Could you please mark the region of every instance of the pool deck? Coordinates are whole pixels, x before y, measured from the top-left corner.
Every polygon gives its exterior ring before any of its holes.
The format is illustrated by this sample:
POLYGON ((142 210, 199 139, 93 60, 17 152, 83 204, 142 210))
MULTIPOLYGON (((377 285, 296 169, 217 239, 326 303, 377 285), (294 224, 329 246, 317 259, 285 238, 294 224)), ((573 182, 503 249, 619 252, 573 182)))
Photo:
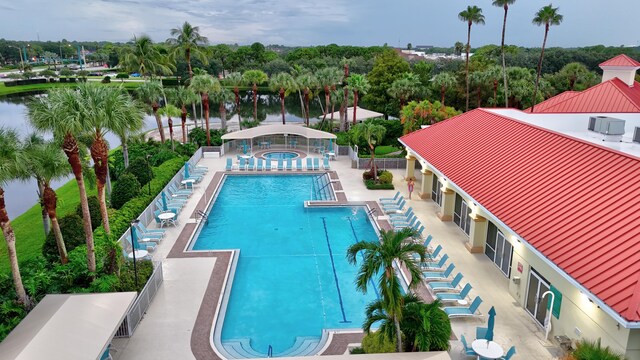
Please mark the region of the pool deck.
MULTIPOLYGON (((195 216, 196 210, 205 209, 223 176, 227 156, 220 158, 203 158, 198 165, 208 166, 209 170, 178 217, 179 226, 167 228, 167 235, 153 255, 154 261, 163 261, 164 281, 146 314, 131 338, 113 340, 112 354, 115 359, 217 359, 221 358, 212 350, 209 340, 212 336, 212 324, 218 308, 231 257, 231 251, 210 251, 184 252, 187 244, 196 228, 195 216)), ((553 359, 559 354, 556 347, 548 347, 543 344, 544 333, 523 309, 515 304, 507 289, 508 281, 485 255, 479 254, 470 254, 464 246, 466 236, 451 222, 442 222, 436 216, 436 206, 429 200, 422 200, 416 197, 408 202, 426 228, 426 233, 433 235, 435 244, 440 244, 466 278, 473 285, 472 298, 479 294, 484 300, 479 311, 485 315, 491 305, 496 307, 497 315, 494 339, 506 349, 513 344, 517 349, 517 357, 525 359, 553 359)), ((366 189, 362 181, 362 169, 351 169, 351 163, 346 156, 341 156, 335 161, 331 161, 331 178, 341 180, 335 185, 338 203, 356 202, 375 207, 377 198, 394 196, 396 190, 383 190, 373 191, 366 189)), ((414 359, 464 359, 461 342, 452 340, 450 353, 436 353, 380 355, 375 358, 414 359)), ((343 355, 350 344, 360 343, 361 334, 343 333, 334 335, 333 339, 323 351, 322 355, 343 355)), ((456 340, 462 334, 473 340, 476 326, 486 326, 486 315, 472 319, 454 319, 451 323, 456 340)), ((407 197, 406 184, 403 180, 404 169, 393 170, 395 187, 407 197)), ((416 292, 427 301, 432 301, 432 296, 422 284, 416 292)), ((378 226, 388 229, 390 225, 383 220, 378 226)))

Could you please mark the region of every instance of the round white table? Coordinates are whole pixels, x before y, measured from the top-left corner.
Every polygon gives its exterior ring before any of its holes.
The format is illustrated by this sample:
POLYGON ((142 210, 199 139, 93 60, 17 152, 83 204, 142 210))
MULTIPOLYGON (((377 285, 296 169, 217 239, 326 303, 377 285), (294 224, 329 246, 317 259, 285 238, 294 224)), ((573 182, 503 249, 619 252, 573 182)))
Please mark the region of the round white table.
POLYGON ((457 300, 457 304, 461 306, 465 306, 468 305, 468 301, 464 299, 460 299, 462 300, 457 300))
POLYGON ((193 188, 195 181, 194 179, 185 179, 181 181, 181 184, 186 188, 193 188))
MULTIPOLYGON (((136 260, 142 259, 148 256, 148 251, 146 250, 136 250, 135 252, 135 256, 136 260)), ((128 254, 128 258, 133 259, 134 257, 134 252, 128 254)))
POLYGON ((158 215, 158 217, 161 221, 161 226, 162 228, 164 224, 169 223, 173 224, 174 226, 176 225, 175 220, 176 214, 172 212, 166 212, 158 215))
POLYGON ((471 345, 473 350, 478 354, 478 360, 481 357, 491 359, 496 359, 500 358, 503 354, 503 350, 501 346, 495 342, 481 339, 473 341, 471 345))

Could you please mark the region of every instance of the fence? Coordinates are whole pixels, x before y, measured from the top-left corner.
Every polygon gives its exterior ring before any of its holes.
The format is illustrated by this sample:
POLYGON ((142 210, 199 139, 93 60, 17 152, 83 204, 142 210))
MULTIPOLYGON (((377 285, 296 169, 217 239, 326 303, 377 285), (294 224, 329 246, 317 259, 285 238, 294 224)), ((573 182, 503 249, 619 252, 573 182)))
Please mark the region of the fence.
MULTIPOLYGON (((404 158, 375 158, 374 160, 377 168, 382 169, 406 169, 407 160, 404 158)), ((363 169, 369 167, 370 162, 371 158, 360 158, 358 155, 358 150, 357 146, 352 147, 348 147, 348 153, 349 157, 352 161, 352 168, 363 169)), ((421 169, 420 163, 416 161, 415 165, 416 169, 421 169)))
POLYGON ((139 323, 154 297, 163 280, 162 262, 154 262, 154 271, 143 289, 138 295, 133 305, 125 317, 122 323, 118 329, 114 337, 119 338, 128 337, 132 336, 139 323))

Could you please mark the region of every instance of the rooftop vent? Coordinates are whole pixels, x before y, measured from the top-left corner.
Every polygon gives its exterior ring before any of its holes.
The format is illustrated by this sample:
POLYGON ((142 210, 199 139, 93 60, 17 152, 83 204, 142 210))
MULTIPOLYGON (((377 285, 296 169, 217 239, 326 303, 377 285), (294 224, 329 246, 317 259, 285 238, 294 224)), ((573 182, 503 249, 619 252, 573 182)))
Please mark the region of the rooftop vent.
POLYGON ((625 132, 625 120, 618 119, 604 116, 597 116, 589 118, 588 130, 604 135, 603 141, 621 141, 622 137, 625 132))
POLYGON ((635 127, 633 138, 633 142, 640 143, 640 127, 635 127))

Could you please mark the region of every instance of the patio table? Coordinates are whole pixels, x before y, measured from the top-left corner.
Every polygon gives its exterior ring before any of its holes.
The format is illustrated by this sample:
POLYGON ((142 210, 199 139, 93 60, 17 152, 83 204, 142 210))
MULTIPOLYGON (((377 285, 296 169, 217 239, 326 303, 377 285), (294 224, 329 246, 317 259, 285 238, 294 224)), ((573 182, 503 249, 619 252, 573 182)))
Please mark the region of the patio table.
POLYGON ((176 222, 175 220, 176 214, 172 212, 166 212, 158 215, 158 217, 161 221, 160 227, 161 226, 162 228, 165 224, 170 223, 176 226, 176 222))
POLYGON ((479 339, 472 342, 472 348, 478 355, 478 360, 481 358, 496 359, 500 358, 503 354, 503 350, 501 346, 495 342, 483 339, 479 339))

